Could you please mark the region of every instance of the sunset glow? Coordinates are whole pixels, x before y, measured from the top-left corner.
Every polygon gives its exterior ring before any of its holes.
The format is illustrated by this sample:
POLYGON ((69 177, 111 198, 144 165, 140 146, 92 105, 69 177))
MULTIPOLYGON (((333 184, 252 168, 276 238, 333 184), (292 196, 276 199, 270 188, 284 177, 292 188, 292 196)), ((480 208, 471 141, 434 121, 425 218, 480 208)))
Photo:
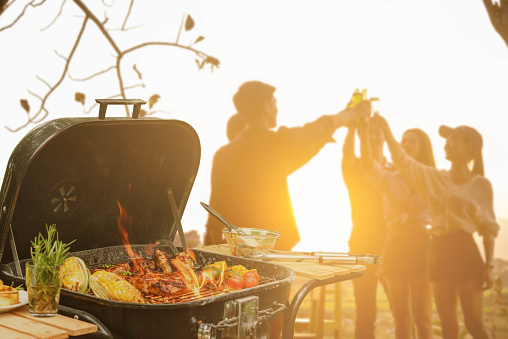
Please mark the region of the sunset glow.
MULTIPOLYGON (((198 203, 209 199, 211 162, 215 151, 227 142, 225 128, 227 120, 235 111, 231 98, 239 85, 246 80, 262 80, 275 86, 279 112, 278 125, 299 126, 324 114, 333 114, 344 107, 355 88, 367 88, 369 95, 380 98, 380 111, 389 121, 398 139, 407 128, 420 127, 431 136, 438 168, 448 169, 450 163, 444 159, 444 141, 437 133, 439 124, 475 126, 483 135, 486 176, 493 182, 495 211, 499 218, 508 219, 508 162, 504 156, 508 143, 506 138, 508 78, 508 50, 490 23, 482 1, 445 1, 431 0, 423 2, 379 1, 323 1, 271 1, 263 0, 253 3, 226 0, 219 2, 160 2, 138 5, 128 23, 130 36, 121 39, 119 30, 129 2, 116 2, 108 14, 108 27, 124 49, 143 41, 175 41, 183 15, 190 12, 196 24, 192 31, 180 33, 180 41, 190 46, 199 35, 205 37, 196 47, 218 58, 221 65, 212 71, 208 66, 198 70, 195 54, 183 49, 152 47, 131 54, 121 61, 126 85, 144 83, 128 90, 127 97, 147 99, 154 94, 160 94, 158 118, 185 120, 197 130, 201 144, 200 168, 181 222, 186 231, 195 229, 202 235, 208 214, 198 203), (142 81, 133 67, 142 73, 142 81)), ((3 125, 18 127, 26 121, 26 114, 20 106, 20 99, 27 99, 34 110, 40 102, 32 93, 43 93, 48 87, 40 78, 54 85, 64 65, 61 56, 69 52, 79 31, 82 15, 72 2, 66 4, 57 22, 45 30, 59 11, 59 3, 48 2, 39 8, 31 8, 18 24, 0 33, 0 44, 4 47, 0 64, 3 125)), ((341 147, 346 131, 340 128, 334 136, 336 143, 330 143, 309 163, 289 177, 291 199, 302 239, 294 250, 347 251, 351 224, 348 196, 340 172, 341 147)), ((51 110, 47 120, 63 117, 97 117, 98 107, 89 111, 95 99, 117 95, 119 90, 115 72, 104 73, 90 81, 73 81, 106 69, 112 62, 113 50, 107 41, 101 40, 95 27, 86 26, 85 34, 61 86, 47 101, 51 110), (86 93, 85 106, 74 100, 76 92, 86 93)), ((12 134, 2 127, 0 133, 3 143, 0 163, 4 169, 14 147, 33 126, 12 134)), ((108 108, 108 116, 126 116, 122 107, 108 108)), ((496 246, 496 256, 508 257, 508 246, 496 246)), ((0 18, 0 28, 14 20, 6 11, 0 18)), ((508 240, 508 230, 502 228, 499 238, 508 240)), ((237 225, 248 227, 263 227, 263 225, 237 225)))

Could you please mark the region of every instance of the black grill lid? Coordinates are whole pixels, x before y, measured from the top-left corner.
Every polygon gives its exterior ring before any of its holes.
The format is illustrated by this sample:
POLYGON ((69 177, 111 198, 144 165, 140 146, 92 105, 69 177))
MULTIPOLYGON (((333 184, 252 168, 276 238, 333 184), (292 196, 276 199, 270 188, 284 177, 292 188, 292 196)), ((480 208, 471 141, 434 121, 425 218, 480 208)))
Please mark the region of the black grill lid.
POLYGON ((71 246, 72 252, 123 244, 117 225, 121 208, 126 212, 121 222, 127 226, 130 244, 149 244, 158 241, 173 241, 177 228, 168 197, 168 188, 172 191, 181 218, 198 170, 200 157, 200 143, 196 131, 184 121, 152 118, 107 118, 103 116, 99 118, 65 118, 49 121, 34 128, 21 140, 12 153, 7 166, 0 195, 2 206, 0 222, 1 231, 0 258, 2 263, 13 262, 12 247, 20 260, 30 258, 30 242, 41 232, 45 235, 45 224, 56 224, 61 241, 67 242, 77 239, 71 246))

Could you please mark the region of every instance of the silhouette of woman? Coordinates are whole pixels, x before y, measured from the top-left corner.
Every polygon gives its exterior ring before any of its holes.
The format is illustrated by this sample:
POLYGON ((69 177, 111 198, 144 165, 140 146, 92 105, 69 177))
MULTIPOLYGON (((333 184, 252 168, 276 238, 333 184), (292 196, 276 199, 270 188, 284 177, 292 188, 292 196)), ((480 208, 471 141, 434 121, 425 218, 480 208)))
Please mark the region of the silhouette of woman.
MULTIPOLYGON (((384 216, 388 231, 387 238, 382 252, 381 273, 385 289, 387 293, 395 323, 395 338, 400 339, 413 339, 413 319, 416 327, 419 339, 433 338, 432 319, 432 296, 428 273, 429 230, 425 227, 431 223, 430 216, 422 200, 414 191, 409 188, 400 171, 384 168, 373 159, 370 147, 370 129, 371 121, 361 127, 359 131, 361 142, 361 159, 362 167, 367 179, 382 196, 384 216)), ((420 163, 428 166, 435 167, 432 145, 427 134, 420 129, 409 129, 403 134, 401 144, 408 155, 420 163)))
POLYGON ((453 128, 444 125, 439 128, 440 135, 446 139, 445 149, 446 157, 451 163, 450 170, 439 170, 420 163, 409 156, 394 138, 387 122, 382 116, 375 116, 375 122, 383 129, 394 163, 403 175, 408 185, 416 191, 424 201, 432 219, 429 271, 437 309, 441 322, 443 338, 458 338, 459 328, 457 306, 460 301, 467 330, 475 338, 492 338, 486 328, 483 316, 483 288, 491 288, 493 280, 493 257, 495 240, 499 229, 493 209, 493 195, 491 183, 484 175, 482 152, 483 140, 481 134, 474 128, 467 126, 460 126, 453 128), (473 238, 475 231, 482 235, 485 259, 485 263, 473 238))

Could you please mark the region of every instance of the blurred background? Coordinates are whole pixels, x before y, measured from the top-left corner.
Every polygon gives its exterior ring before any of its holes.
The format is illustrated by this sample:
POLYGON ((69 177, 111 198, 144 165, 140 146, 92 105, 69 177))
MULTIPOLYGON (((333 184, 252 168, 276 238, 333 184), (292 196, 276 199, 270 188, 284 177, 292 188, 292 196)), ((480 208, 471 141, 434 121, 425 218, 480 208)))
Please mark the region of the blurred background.
MULTIPOLYGON (((183 217, 183 227, 202 235, 208 213, 198 203, 209 199, 211 161, 216 150, 226 142, 226 121, 235 111, 231 98, 239 85, 248 80, 261 80, 276 86, 280 125, 296 126, 315 119, 323 114, 332 114, 344 108, 355 88, 367 88, 369 96, 380 97, 380 113, 388 119, 397 138, 408 128, 419 127, 426 131, 432 139, 438 167, 446 170, 450 165, 444 158, 444 141, 437 133, 439 125, 469 125, 478 129, 484 137, 484 156, 486 175, 493 183, 496 214, 502 226, 494 257, 508 259, 508 173, 506 124, 508 120, 508 49, 492 26, 482 1, 436 0, 413 2, 393 0, 295 1, 168 1, 154 0, 136 2, 120 1, 86 2, 87 6, 104 25, 121 51, 145 42, 161 41, 171 42, 200 51, 219 60, 219 68, 207 62, 199 69, 203 58, 187 48, 167 46, 146 46, 126 55, 122 60, 121 68, 127 97, 147 100, 154 95, 161 96, 151 109, 154 117, 185 120, 196 129, 201 141, 202 155, 198 175, 183 217), (192 19, 192 28, 186 30, 189 15, 192 19)), ((84 14, 74 1, 32 1, 21 18, 15 20, 29 2, 17 0, 10 5, 0 17, 0 95, 2 111, 0 170, 4 169, 12 150, 25 134, 39 122, 21 128, 38 109, 41 97, 65 75, 45 103, 48 113, 44 121, 64 117, 98 116, 98 107, 93 106, 94 99, 119 95, 118 79, 114 70, 100 73, 115 64, 115 51, 93 23, 87 25, 65 73, 65 57, 69 57, 81 28, 84 14), (22 98, 31 106, 28 113, 20 104, 22 98), (86 94, 76 102, 75 93, 86 94), (102 73, 85 81, 89 76, 102 73)), ((348 251, 347 241, 351 227, 349 201, 340 170, 341 148, 346 129, 339 129, 334 136, 336 143, 328 144, 310 163, 289 177, 290 192, 302 240, 294 250, 319 250, 348 251)), ((109 107, 107 116, 126 116, 123 107, 109 107)), ((237 225, 258 228, 264 225, 237 225)))

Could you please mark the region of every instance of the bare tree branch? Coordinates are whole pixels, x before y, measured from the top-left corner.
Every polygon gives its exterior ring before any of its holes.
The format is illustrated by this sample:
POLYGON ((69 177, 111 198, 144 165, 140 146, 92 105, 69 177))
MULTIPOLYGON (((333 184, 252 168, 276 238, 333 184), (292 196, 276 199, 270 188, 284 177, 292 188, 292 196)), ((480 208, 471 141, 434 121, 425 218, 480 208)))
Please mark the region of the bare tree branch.
POLYGON ((70 63, 80 41, 86 26, 88 19, 87 15, 84 20, 80 31, 77 37, 74 45, 67 59, 62 73, 60 78, 54 86, 50 87, 50 90, 46 94, 42 100, 41 98, 41 104, 38 112, 32 117, 30 117, 26 123, 14 129, 12 129, 6 126, 9 131, 14 132, 18 131, 26 126, 31 123, 37 123, 43 120, 47 117, 48 112, 46 108, 45 109, 45 104, 48 98, 55 89, 60 85, 63 80, 68 69, 70 63), (44 112, 44 113, 40 119, 36 120, 39 115, 44 112))
POLYGON ((83 11, 97 26, 101 32, 111 45, 113 48, 117 53, 117 54, 121 54, 121 52, 119 48, 108 32, 105 28, 104 26, 92 12, 85 6, 81 0, 73 0, 83 11))
POLYGON ((91 79, 99 75, 106 73, 115 68, 115 66, 110 66, 110 67, 106 69, 95 73, 85 78, 73 78, 69 73, 68 77, 72 80, 75 81, 86 81, 91 79))
POLYGON ((40 3, 36 3, 36 0, 33 0, 28 3, 25 6, 22 11, 14 21, 10 24, 4 27, 2 27, 0 28, 0 32, 9 28, 16 24, 24 15, 28 7, 37 7, 43 5, 46 0, 42 0, 40 3))
MULTIPOLYGON (((26 123, 14 129, 6 126, 9 131, 14 132, 18 131, 31 123, 37 123, 43 120, 47 117, 48 113, 46 106, 49 96, 60 86, 67 74, 72 81, 86 81, 115 69, 120 93, 110 98, 119 97, 126 99, 126 90, 140 86, 144 87, 144 83, 129 86, 125 86, 121 68, 121 64, 123 57, 127 54, 145 47, 154 46, 165 46, 181 48, 187 50, 196 54, 199 59, 195 59, 200 70, 204 65, 209 64, 214 68, 219 66, 219 60, 199 50, 192 48, 191 45, 185 46, 178 43, 181 31, 186 17, 191 17, 185 14, 181 24, 176 43, 168 42, 147 42, 133 46, 122 51, 107 30, 104 25, 108 18, 106 13, 104 22, 100 21, 81 0, 72 0, 82 10, 85 15, 83 19, 82 27, 76 39, 73 47, 68 57, 61 55, 55 50, 55 54, 60 57, 65 61, 64 68, 59 80, 52 86, 40 77, 36 77, 48 86, 49 90, 43 98, 29 91, 29 93, 37 97, 41 102, 38 112, 32 116, 28 115, 28 119, 26 123), (115 52, 115 64, 105 69, 95 73, 87 77, 79 79, 73 78, 69 72, 69 68, 74 54, 81 40, 87 23, 89 19, 95 24, 103 36, 109 43, 115 52)), ((127 30, 125 27, 130 16, 134 5, 134 0, 131 0, 128 11, 124 20, 121 30, 123 31, 127 30)), ((45 0, 37 4, 33 1, 23 9, 23 11, 11 26, 21 18, 24 14, 29 5, 36 6, 40 6, 45 0)), ((53 24, 61 14, 66 0, 63 0, 59 13, 53 21, 45 29, 53 24)), ((125 105, 126 116, 130 116, 129 107, 125 105)), ((140 72, 134 67, 139 79, 142 80, 140 72)), ((158 112, 165 112, 164 111, 151 111, 145 114, 154 114, 158 112)), ((186 25, 186 30, 193 28, 187 28, 186 25)), ((201 40, 204 38, 200 36, 201 40)), ((91 109, 96 105, 94 104, 91 109)))
POLYGON ((501 0, 500 4, 494 3, 490 0, 482 0, 485 6, 489 16, 491 22, 494 28, 504 41, 508 48, 508 0, 501 0))
POLYGON ((53 20, 45 27, 40 30, 43 31, 44 31, 53 25, 60 16, 62 14, 63 8, 66 2, 66 0, 63 0, 63 1, 60 7, 59 11, 53 20))
POLYGON ((56 55, 66 61, 67 59, 66 57, 60 54, 57 50, 53 50, 55 54, 56 55))
POLYGON ((42 78, 40 76, 36 75, 36 78, 42 82, 50 89, 51 89, 51 85, 46 81, 42 78))
POLYGON ((140 28, 144 26, 144 25, 140 24, 142 25, 128 27, 126 28, 110 28, 109 31, 129 31, 131 30, 140 28))
POLYGON ((129 19, 131 11, 133 6, 134 0, 131 0, 129 6, 127 14, 125 18, 122 26, 122 30, 125 30, 125 27, 128 19, 129 19))
POLYGON ((7 10, 9 6, 13 4, 15 0, 10 0, 12 1, 5 1, 7 2, 4 8, 4 10, 7 10))
POLYGON ((184 24, 185 16, 186 18, 186 13, 183 14, 185 15, 183 15, 179 30, 176 41, 176 44, 180 43, 179 42, 179 40, 181 33, 182 28, 184 24))

